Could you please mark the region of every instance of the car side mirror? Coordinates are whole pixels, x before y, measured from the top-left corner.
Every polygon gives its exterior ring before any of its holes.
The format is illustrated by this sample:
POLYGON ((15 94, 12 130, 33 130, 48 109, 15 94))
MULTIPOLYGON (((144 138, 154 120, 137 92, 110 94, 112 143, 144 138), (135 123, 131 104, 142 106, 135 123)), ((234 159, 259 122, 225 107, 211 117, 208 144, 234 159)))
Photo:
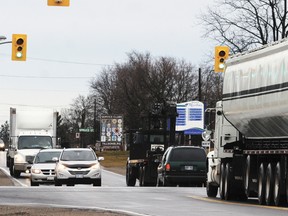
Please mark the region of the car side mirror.
POLYGON ((104 157, 98 157, 98 161, 103 161, 104 159, 104 157))
POLYGON ((58 157, 54 157, 53 156, 52 161, 57 162, 59 161, 58 157))

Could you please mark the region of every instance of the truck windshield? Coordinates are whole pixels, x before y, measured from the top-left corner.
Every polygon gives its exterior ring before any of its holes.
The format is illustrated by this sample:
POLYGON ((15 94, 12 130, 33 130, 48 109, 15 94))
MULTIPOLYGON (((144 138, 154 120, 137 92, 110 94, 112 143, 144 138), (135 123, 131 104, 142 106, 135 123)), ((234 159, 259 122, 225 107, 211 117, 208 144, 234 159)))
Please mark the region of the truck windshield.
POLYGON ((18 149, 45 149, 52 148, 52 141, 51 137, 47 136, 20 136, 18 140, 18 149))

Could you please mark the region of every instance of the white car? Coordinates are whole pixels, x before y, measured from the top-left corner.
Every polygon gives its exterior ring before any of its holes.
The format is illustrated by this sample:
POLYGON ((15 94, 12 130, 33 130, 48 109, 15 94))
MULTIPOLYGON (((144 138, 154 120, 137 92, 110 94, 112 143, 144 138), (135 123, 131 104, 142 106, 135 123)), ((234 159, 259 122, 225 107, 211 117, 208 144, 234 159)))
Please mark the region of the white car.
POLYGON ((56 165, 55 172, 55 186, 60 186, 65 183, 68 186, 73 186, 76 184, 93 184, 93 186, 101 186, 101 166, 99 162, 100 161, 105 159, 102 157, 97 158, 95 152, 90 148, 72 148, 68 149, 64 149, 61 154, 59 160, 56 165))
POLYGON ((55 173, 55 169, 56 163, 59 158, 62 151, 62 149, 43 149, 38 152, 34 159, 33 164, 31 168, 31 173, 30 180, 31 186, 39 186, 39 184, 54 184, 55 173))

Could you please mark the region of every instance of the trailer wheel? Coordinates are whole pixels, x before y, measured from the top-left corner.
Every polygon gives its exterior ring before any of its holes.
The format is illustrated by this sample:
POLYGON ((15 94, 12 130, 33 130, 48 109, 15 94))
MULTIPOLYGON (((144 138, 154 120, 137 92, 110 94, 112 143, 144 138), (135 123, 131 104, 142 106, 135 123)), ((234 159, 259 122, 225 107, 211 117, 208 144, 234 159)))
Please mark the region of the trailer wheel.
POLYGON ((126 185, 129 186, 135 186, 136 182, 136 178, 133 174, 133 170, 132 169, 129 165, 128 163, 126 166, 126 185))
POLYGON ((258 201, 260 205, 264 205, 265 203, 265 178, 266 180, 265 172, 265 168, 263 163, 262 162, 259 168, 258 177, 258 201))
POLYGON ((213 197, 214 199, 217 195, 218 191, 218 186, 213 185, 209 183, 206 184, 206 188, 207 196, 209 197, 213 197))
POLYGON ((283 197, 284 198, 281 194, 281 192, 283 189, 283 185, 281 183, 281 167, 280 162, 278 162, 275 168, 275 173, 274 190, 274 203, 277 207, 278 206, 284 202, 284 201, 283 197))
POLYGON ((224 191, 225 175, 225 164, 223 163, 221 163, 220 172, 220 179, 219 194, 221 199, 223 200, 224 198, 224 191))
POLYGON ((227 163, 225 169, 225 176, 224 180, 225 178, 224 185, 224 196, 225 200, 229 200, 231 197, 231 176, 230 165, 231 164, 227 163))
POLYGON ((272 197, 273 193, 272 189, 273 191, 274 180, 273 169, 271 163, 269 163, 266 170, 266 186, 265 191, 266 189, 265 197, 265 201, 267 205, 272 205, 272 197))

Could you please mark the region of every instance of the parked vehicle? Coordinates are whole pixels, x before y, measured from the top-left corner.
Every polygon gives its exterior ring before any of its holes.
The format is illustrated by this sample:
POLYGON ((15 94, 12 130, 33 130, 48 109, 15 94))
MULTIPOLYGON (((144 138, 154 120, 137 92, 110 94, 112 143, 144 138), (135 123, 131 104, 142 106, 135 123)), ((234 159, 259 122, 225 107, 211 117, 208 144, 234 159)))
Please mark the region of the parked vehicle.
POLYGON ((58 113, 53 111, 49 109, 25 110, 19 110, 18 109, 16 113, 16 108, 10 108, 10 142, 9 147, 7 153, 7 163, 6 163, 9 168, 11 176, 18 177, 20 176, 21 172, 29 172, 33 162, 35 156, 39 151, 40 149, 51 148, 56 148, 56 138, 57 116, 58 113))
POLYGON ((90 148, 72 148, 68 149, 63 149, 55 168, 55 186, 60 186, 65 183, 68 186, 73 186, 76 184, 93 184, 93 186, 101 186, 101 166, 99 162, 100 161, 105 159, 102 157, 97 157, 94 151, 90 148))
POLYGON ((4 144, 3 140, 0 139, 0 151, 5 151, 5 142, 4 144))
POLYGON ((175 186, 177 185, 182 186, 201 186, 206 184, 206 175, 207 177, 206 168, 206 153, 204 149, 199 147, 189 146, 171 146, 166 150, 164 154, 161 162, 158 167, 158 171, 157 186, 175 186))
POLYGON ((58 160, 62 151, 62 149, 43 149, 38 152, 34 159, 33 164, 31 168, 31 172, 30 179, 31 186, 39 186, 39 184, 54 184, 55 173, 55 169, 56 163, 58 160))
POLYGON ((224 78, 223 89, 223 99, 217 103, 214 111, 216 115, 215 120, 215 129, 209 129, 213 132, 214 151, 208 154, 207 196, 214 197, 218 194, 218 187, 221 199, 229 200, 235 198, 246 199, 249 197, 257 197, 260 205, 279 205, 288 203, 288 101, 288 93, 287 89, 288 79, 288 40, 262 47, 258 50, 236 55, 228 60, 224 78))

